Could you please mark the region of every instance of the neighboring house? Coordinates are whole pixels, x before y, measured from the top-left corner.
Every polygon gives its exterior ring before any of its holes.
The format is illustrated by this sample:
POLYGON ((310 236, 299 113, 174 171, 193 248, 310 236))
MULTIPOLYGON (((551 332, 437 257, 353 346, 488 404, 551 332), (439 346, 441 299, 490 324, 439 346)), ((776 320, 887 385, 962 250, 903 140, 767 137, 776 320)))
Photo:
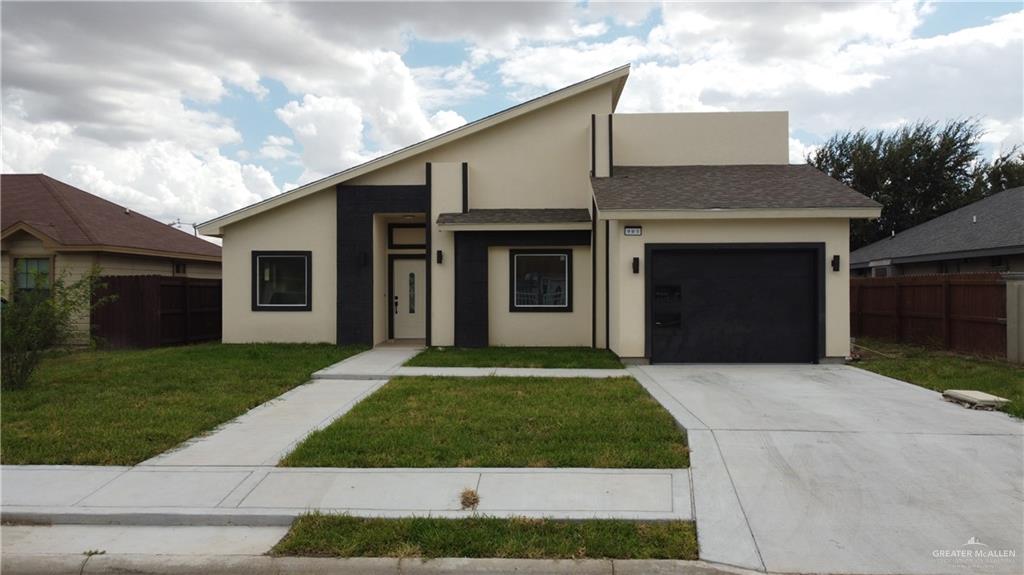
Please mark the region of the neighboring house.
MULTIPOLYGON (((69 281, 79 278, 94 266, 99 266, 102 276, 158 275, 203 278, 220 278, 221 248, 216 245, 42 174, 5 174, 0 177, 0 206, 3 297, 10 297, 20 290, 47 289, 47 285, 35 285, 37 272, 51 279, 65 273, 69 281)), ((86 317, 80 320, 82 333, 87 329, 86 317)))
POLYGON ((877 217, 881 206, 807 165, 788 165, 788 117, 787 113, 614 114, 630 69, 624 66, 200 225, 200 232, 224 238, 224 342, 279 341, 377 344, 390 339, 421 339, 434 346, 591 346, 610 349, 620 356, 662 362, 813 362, 849 354, 848 220, 877 217))
POLYGON ((880 277, 927 274, 1007 271, 1024 272, 1024 186, 998 193, 852 252, 850 256, 851 273, 856 276, 880 277))

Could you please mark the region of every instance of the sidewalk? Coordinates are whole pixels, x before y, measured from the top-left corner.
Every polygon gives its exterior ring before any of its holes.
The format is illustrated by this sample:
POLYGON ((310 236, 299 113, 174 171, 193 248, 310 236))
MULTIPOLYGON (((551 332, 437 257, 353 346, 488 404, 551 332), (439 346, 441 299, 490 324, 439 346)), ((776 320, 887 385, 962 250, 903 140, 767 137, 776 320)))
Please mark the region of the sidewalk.
POLYGON ((613 518, 660 520, 692 520, 689 470, 550 469, 455 468, 451 469, 364 469, 245 467, 161 467, 3 466, 1 472, 4 521, 67 524, 200 525, 288 525, 297 516, 312 510, 366 516, 391 517, 418 515, 465 517, 474 513, 460 509, 460 493, 465 489, 476 489, 481 501, 476 513, 491 516, 545 517, 570 519, 613 518))
POLYGON ((31 555, 4 553, 2 565, 4 573, 62 575, 146 573, 150 574, 215 573, 223 575, 277 575, 321 573, 370 575, 431 574, 456 573, 460 575, 549 574, 614 575, 643 575, 662 574, 689 575, 744 575, 752 572, 698 561, 656 560, 606 560, 484 559, 450 558, 427 559, 411 558, 354 558, 276 557, 261 555, 179 555, 105 554, 86 556, 79 554, 31 555))
POLYGON ((577 519, 594 518, 688 520, 693 518, 689 470, 597 469, 501 469, 497 468, 397 469, 278 468, 273 466, 310 432, 328 425, 387 382, 391 375, 499 375, 553 377, 592 377, 629 375, 625 370, 571 370, 478 368, 405 368, 400 366, 421 349, 396 345, 375 348, 319 371, 312 382, 297 387, 204 435, 133 467, 67 466, 1 466, 3 520, 65 524, 196 525, 288 525, 298 515, 314 510, 366 516, 418 516, 465 517, 475 512, 460 509, 460 494, 465 489, 476 489, 481 501, 476 513, 494 516, 517 516, 577 519))

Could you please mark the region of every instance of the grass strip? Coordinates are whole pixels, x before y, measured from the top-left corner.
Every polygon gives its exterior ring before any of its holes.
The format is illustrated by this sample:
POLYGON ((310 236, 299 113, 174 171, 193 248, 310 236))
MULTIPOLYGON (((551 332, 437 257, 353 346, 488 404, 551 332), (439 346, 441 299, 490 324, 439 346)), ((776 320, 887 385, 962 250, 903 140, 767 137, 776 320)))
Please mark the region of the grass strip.
POLYGON ((413 557, 428 558, 451 557, 478 558, 570 559, 697 559, 698 550, 694 523, 683 521, 650 522, 621 520, 589 520, 577 521, 542 519, 476 517, 461 519, 424 518, 362 518, 340 515, 311 514, 298 518, 289 532, 270 552, 274 555, 348 557, 413 557))

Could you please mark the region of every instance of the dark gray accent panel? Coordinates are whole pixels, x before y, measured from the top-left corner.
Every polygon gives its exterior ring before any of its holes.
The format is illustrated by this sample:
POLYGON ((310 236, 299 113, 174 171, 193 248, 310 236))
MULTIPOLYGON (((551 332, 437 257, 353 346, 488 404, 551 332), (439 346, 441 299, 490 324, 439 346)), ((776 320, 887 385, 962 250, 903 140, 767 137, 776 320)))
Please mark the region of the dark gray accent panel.
POLYGON ((339 345, 358 344, 373 345, 372 311, 373 305, 373 214, 378 213, 411 212, 427 212, 427 186, 337 186, 337 253, 337 341, 339 345))
POLYGON ((455 290, 457 295, 455 310, 455 345, 462 347, 485 347, 489 344, 488 305, 488 248, 492 246, 511 246, 520 247, 543 246, 588 246, 591 242, 591 230, 569 230, 565 231, 549 231, 455 232, 455 290))

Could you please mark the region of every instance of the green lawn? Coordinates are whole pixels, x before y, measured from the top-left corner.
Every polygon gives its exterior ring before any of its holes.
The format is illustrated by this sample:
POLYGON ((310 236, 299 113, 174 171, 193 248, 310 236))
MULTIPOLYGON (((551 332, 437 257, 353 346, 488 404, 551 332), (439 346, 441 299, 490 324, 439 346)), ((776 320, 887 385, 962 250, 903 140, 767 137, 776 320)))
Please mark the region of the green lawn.
POLYGON ((874 340, 861 339, 856 343, 863 348, 854 347, 854 350, 862 354, 863 359, 851 365, 941 392, 950 389, 965 389, 982 391, 1012 400, 1003 410, 1015 416, 1024 419, 1024 367, 1001 361, 964 356, 944 351, 874 340))
POLYGON ((297 518, 290 531, 270 552, 275 555, 358 557, 418 557, 427 558, 450 557, 484 558, 577 559, 698 559, 698 549, 694 523, 680 521, 640 522, 621 520, 586 520, 582 521, 486 518, 448 519, 433 518, 369 519, 338 515, 313 514, 297 518))
POLYGON ((495 347, 479 348, 433 347, 425 350, 408 361, 405 365, 420 367, 495 367, 532 368, 621 369, 623 366, 615 354, 610 351, 585 347, 495 347))
POLYGON ((55 355, 42 361, 27 389, 2 392, 2 446, 0 460, 5 464, 72 464, 129 465, 143 461, 233 418, 307 380, 312 372, 355 353, 362 348, 343 348, 332 345, 274 344, 233 345, 206 344, 145 350, 85 351, 55 355))
POLYGON ((685 438, 671 416, 636 381, 628 377, 599 379, 486 377, 480 378, 435 377, 396 377, 324 430, 314 432, 280 463, 287 467, 550 467, 649 468, 679 468, 689 466, 685 438))

